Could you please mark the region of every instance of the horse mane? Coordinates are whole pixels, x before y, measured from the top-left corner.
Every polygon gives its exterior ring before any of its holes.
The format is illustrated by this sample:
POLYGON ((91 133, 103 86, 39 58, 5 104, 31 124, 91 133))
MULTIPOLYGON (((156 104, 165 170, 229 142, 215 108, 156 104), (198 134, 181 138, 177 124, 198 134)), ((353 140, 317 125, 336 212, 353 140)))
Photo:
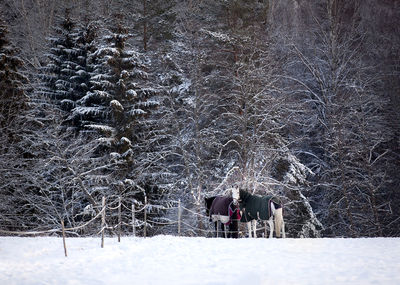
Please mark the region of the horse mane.
POLYGON ((252 196, 253 195, 249 192, 245 190, 240 188, 239 191, 239 196, 242 201, 246 201, 248 198, 252 196))

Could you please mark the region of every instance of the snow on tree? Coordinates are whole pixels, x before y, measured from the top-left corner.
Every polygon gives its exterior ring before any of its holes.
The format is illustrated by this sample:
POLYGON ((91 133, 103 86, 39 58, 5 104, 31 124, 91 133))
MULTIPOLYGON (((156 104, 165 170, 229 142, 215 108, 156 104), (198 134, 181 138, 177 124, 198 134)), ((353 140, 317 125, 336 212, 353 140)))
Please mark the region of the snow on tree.
POLYGON ((82 87, 81 82, 76 78, 77 72, 81 74, 85 72, 81 69, 85 64, 85 60, 79 47, 77 41, 78 33, 77 35, 76 25, 70 17, 69 14, 69 10, 66 10, 65 17, 62 21, 59 27, 55 28, 55 34, 49 38, 51 49, 50 53, 47 54, 48 59, 48 63, 43 69, 42 78, 43 84, 39 90, 40 93, 52 99, 64 109, 64 110, 69 111, 74 107, 76 101, 82 96, 82 92, 76 92, 78 88, 82 87))
MULTIPOLYGON (((143 141, 147 136, 149 121, 151 110, 157 107, 159 103, 154 96, 157 91, 151 84, 147 70, 148 64, 146 56, 133 49, 129 42, 130 34, 127 27, 123 25, 122 19, 117 14, 116 18, 117 24, 108 29, 102 30, 97 47, 88 54, 88 65, 93 69, 90 73, 90 89, 77 103, 76 107, 72 110, 73 116, 80 118, 82 126, 88 133, 93 132, 98 135, 97 141, 102 143, 95 152, 98 159, 103 160, 106 166, 110 156, 114 162, 113 168, 104 167, 103 172, 112 177, 112 182, 101 191, 107 196, 115 195, 117 191, 126 197, 135 192, 132 187, 123 183, 127 178, 135 181, 140 189, 144 189, 143 180, 137 170, 142 164, 138 157, 147 150, 143 148, 143 141)), ((138 198, 143 203, 145 193, 141 190, 138 198)))
POLYGON ((90 76, 92 68, 88 60, 89 53, 92 52, 96 43, 96 35, 98 27, 96 22, 90 22, 84 25, 76 23, 70 16, 70 10, 66 9, 64 18, 59 27, 55 28, 55 34, 49 38, 51 48, 51 52, 47 54, 48 59, 48 63, 43 69, 41 76, 43 82, 38 92, 50 98, 65 111, 65 124, 76 129, 78 131, 82 129, 88 110, 82 109, 79 103, 86 95, 91 88, 90 76))
MULTIPOLYGON (((0 9, 10 29, 9 40, 18 44, 33 82, 44 81, 42 86, 31 85, 34 90, 26 110, 25 101, 4 99, 10 84, 2 85, 1 118, 1 145, 1 177, 5 177, 0 194, 5 203, 3 221, 15 229, 40 228, 43 224, 56 225, 63 217, 65 224, 78 225, 88 218, 81 215, 86 207, 96 209, 103 194, 112 207, 119 197, 142 208, 145 195, 159 218, 176 219, 176 212, 159 210, 158 205, 171 205, 179 198, 185 207, 204 214, 202 199, 207 195, 224 194, 225 187, 242 182, 251 192, 276 194, 285 204, 288 236, 316 237, 321 236, 398 236, 400 227, 398 195, 399 135, 398 121, 399 57, 398 46, 400 39, 395 27, 400 17, 395 1, 339 1, 335 0, 281 1, 207 0, 200 1, 142 0, 88 1, 38 1, 33 0, 15 1, 0 1, 0 9), (116 12, 123 13, 125 18, 111 16, 116 12), (35 68, 43 64, 40 76, 35 68)), ((183 215, 185 224, 204 226, 202 217, 183 215)), ((153 233, 176 233, 175 225, 165 228, 154 226, 153 233)), ((204 235, 203 231, 184 226, 184 235, 204 235)), ((10 47, 1 52, 0 62, 8 64, 10 47)))
POLYGON ((387 178, 385 169, 373 167, 379 164, 383 165, 388 161, 386 145, 391 138, 385 126, 385 118, 379 114, 388 107, 386 99, 376 100, 379 80, 367 64, 365 51, 368 47, 364 39, 365 35, 361 28, 359 7, 353 3, 342 3, 338 1, 324 1, 324 5, 315 11, 316 17, 327 19, 322 26, 318 21, 307 35, 308 41, 298 45, 291 45, 296 59, 289 63, 292 75, 287 78, 297 84, 298 90, 302 90, 301 98, 304 108, 304 116, 299 116, 299 123, 304 126, 302 130, 304 137, 303 142, 307 147, 303 146, 302 157, 307 159, 307 164, 316 174, 313 179, 315 183, 309 193, 314 202, 324 206, 318 212, 321 221, 331 226, 326 228, 325 234, 334 236, 346 232, 348 236, 373 235, 382 235, 382 221, 390 211, 382 191, 384 182, 387 178), (351 17, 343 17, 346 13, 351 17))

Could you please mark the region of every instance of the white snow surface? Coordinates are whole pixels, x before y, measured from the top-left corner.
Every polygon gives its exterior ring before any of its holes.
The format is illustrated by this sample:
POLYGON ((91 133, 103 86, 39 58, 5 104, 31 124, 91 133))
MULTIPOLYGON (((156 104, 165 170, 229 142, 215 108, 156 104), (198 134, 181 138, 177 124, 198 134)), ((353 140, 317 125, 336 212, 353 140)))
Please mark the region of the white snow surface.
POLYGON ((140 284, 247 284, 373 284, 400 284, 400 238, 322 239, 233 239, 190 237, 157 236, 149 238, 122 237, 120 243, 114 238, 106 238, 104 248, 100 248, 101 238, 66 238, 68 257, 64 257, 63 238, 49 237, 24 238, 18 237, 0 237, 0 284, 9 285, 41 284, 58 285, 140 284))

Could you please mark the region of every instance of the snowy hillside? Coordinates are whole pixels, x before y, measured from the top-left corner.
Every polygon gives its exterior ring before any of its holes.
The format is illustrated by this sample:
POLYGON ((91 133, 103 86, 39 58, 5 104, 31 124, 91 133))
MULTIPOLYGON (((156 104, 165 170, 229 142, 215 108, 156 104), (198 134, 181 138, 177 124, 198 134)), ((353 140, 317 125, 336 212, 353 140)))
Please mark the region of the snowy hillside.
POLYGON ((41 284, 83 284, 87 285, 118 284, 261 284, 400 284, 400 238, 348 239, 242 239, 232 240, 204 238, 195 238, 164 236, 158 236, 151 238, 122 238, 121 243, 114 239, 106 238, 104 248, 100 248, 100 238, 67 238, 68 258, 64 257, 62 238, 28 238, 0 237, 0 284, 14 285, 41 284))

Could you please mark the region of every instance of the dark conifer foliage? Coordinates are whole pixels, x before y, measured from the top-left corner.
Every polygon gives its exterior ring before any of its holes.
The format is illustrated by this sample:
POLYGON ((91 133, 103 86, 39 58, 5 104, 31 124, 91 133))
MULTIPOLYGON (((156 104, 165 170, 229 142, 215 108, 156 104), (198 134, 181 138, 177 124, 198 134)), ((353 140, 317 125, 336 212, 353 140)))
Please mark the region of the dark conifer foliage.
POLYGON ((23 175, 24 171, 29 164, 25 162, 31 158, 30 152, 23 147, 24 135, 26 128, 27 113, 29 101, 27 94, 28 78, 23 74, 24 66, 24 62, 18 55, 18 51, 14 45, 10 42, 9 37, 8 28, 4 21, 0 18, 0 175, 1 179, 0 188, 0 223, 9 228, 15 229, 17 217, 16 213, 21 205, 17 193, 24 181, 23 175))
POLYGON ((128 28, 123 23, 123 16, 117 13, 110 24, 110 28, 103 29, 97 40, 97 45, 88 52, 87 64, 90 68, 89 89, 83 97, 77 101, 76 107, 72 111, 72 116, 79 119, 82 126, 82 131, 87 133, 91 132, 101 143, 93 154, 96 159, 104 161, 103 176, 110 175, 106 180, 109 186, 104 186, 106 190, 102 192, 108 196, 120 194, 127 199, 144 201, 144 196, 148 196, 148 201, 152 201, 152 189, 156 181, 146 181, 141 170, 146 162, 145 154, 151 152, 151 148, 145 140, 149 138, 153 123, 151 113, 159 104, 155 97, 158 91, 151 82, 151 76, 148 72, 148 58, 130 45, 128 40, 132 36, 128 28), (148 190, 148 194, 144 193, 148 190))
POLYGON ((78 34, 75 22, 71 19, 69 10, 65 10, 65 17, 62 21, 59 27, 55 28, 55 36, 49 37, 50 47, 50 53, 47 54, 48 62, 43 69, 42 80, 44 84, 43 85, 39 92, 52 100, 66 111, 70 111, 74 107, 75 103, 84 93, 79 90, 82 86, 75 76, 83 71, 82 69, 85 65, 85 59, 79 46, 78 39, 79 34, 78 34))
POLYGON ((115 26, 108 30, 101 40, 102 42, 89 56, 90 63, 93 70, 90 74, 90 83, 92 87, 80 101, 76 112, 81 112, 82 116, 86 116, 85 128, 99 131, 110 145, 112 150, 127 162, 133 163, 132 150, 133 145, 139 142, 141 138, 139 121, 149 116, 150 110, 159 104, 153 98, 155 91, 147 82, 150 77, 146 71, 146 58, 138 52, 130 48, 127 42, 130 35, 127 28, 120 21, 115 26))
POLYGON ((25 89, 26 89, 27 77, 22 73, 23 61, 17 54, 17 49, 9 42, 8 35, 8 28, 2 19, 0 19, 0 129, 6 132, 11 131, 12 127, 16 132, 18 127, 17 122, 18 116, 20 116, 22 111, 26 106, 28 99, 25 89))

